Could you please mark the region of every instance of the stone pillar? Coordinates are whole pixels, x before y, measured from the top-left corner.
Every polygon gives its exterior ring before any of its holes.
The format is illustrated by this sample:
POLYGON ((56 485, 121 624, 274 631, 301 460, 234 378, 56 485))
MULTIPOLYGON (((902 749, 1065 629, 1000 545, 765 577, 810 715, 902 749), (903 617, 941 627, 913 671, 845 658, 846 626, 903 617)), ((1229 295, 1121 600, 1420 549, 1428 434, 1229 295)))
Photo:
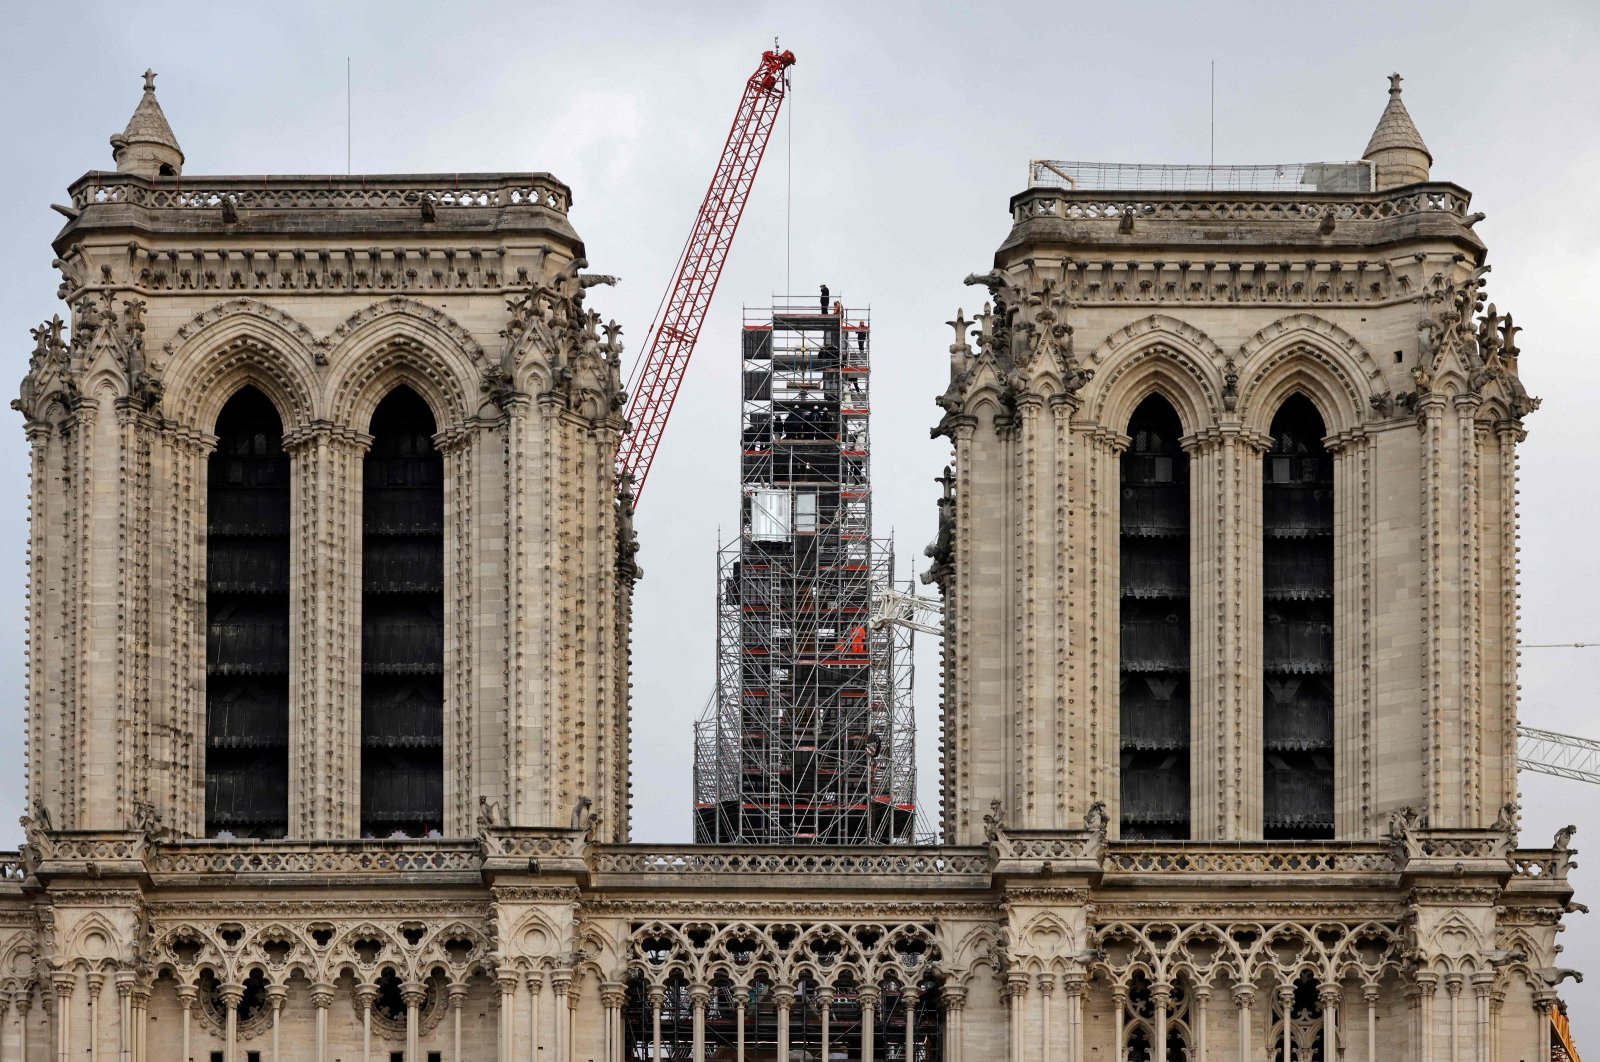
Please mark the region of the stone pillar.
POLYGON ((18 1057, 21 1062, 28 1062, 28 1019, 31 1006, 31 986, 17 993, 14 1004, 18 1017, 19 1034, 18 1039, 18 1057))
POLYGON ((745 1041, 748 1016, 747 1010, 749 997, 749 991, 743 988, 735 988, 732 993, 738 1022, 736 1033, 736 1062, 745 1062, 745 1041))
POLYGON ((1292 1017, 1294 988, 1292 984, 1287 983, 1279 986, 1277 996, 1279 1009, 1283 1017, 1282 1032, 1282 1059, 1293 1059, 1292 1017))
POLYGON ((1113 1057, 1119 1060, 1122 1058, 1126 1018, 1127 998, 1126 986, 1119 983, 1113 985, 1112 995, 1114 1022, 1113 1027, 1113 1057))
MULTIPOLYGON (((99 1062, 99 997, 105 981, 105 975, 100 972, 91 972, 86 975, 88 1002, 88 1012, 89 1026, 88 1037, 89 1043, 88 1050, 89 1062, 99 1062)), ((234 1062, 230 1048, 228 1062, 234 1062)))
POLYGON ((622 1062, 622 1009, 626 996, 626 985, 622 982, 609 981, 601 984, 600 995, 604 1010, 604 1062, 622 1062))
POLYGON ((355 994, 362 1018, 362 1062, 371 1062, 371 1019, 373 1006, 377 992, 375 986, 367 985, 362 985, 357 987, 355 994))
POLYGON ((1155 1062, 1167 1062, 1167 1035, 1168 1013, 1171 1000, 1171 988, 1163 984, 1154 987, 1151 995, 1155 1016, 1155 1062))
POLYGON ((1364 984, 1362 990, 1363 1000, 1366 1005, 1366 1053, 1363 1062, 1377 1062, 1377 1011, 1381 988, 1376 984, 1364 984))
POLYGON ((1357 429, 1323 440, 1334 461, 1334 591, 1335 837, 1353 839, 1374 836, 1376 823, 1372 805, 1375 728, 1371 661, 1374 657, 1372 614, 1373 524, 1372 473, 1373 443, 1363 430, 1357 429))
POLYGON ((1028 975, 1016 970, 1007 976, 1008 1020, 1010 1032, 1011 1062, 1024 1062, 1027 1056, 1026 1040, 1027 1002, 1029 983, 1028 975))
MULTIPOLYGON (((542 1062, 542 1044, 540 1004, 544 979, 542 971, 536 968, 531 968, 526 971, 526 982, 529 999, 529 1032, 527 1049, 529 1062, 542 1062)), ((456 1053, 459 1057, 459 1030, 460 1018, 457 1012, 456 1019, 456 1039, 458 1043, 456 1053)), ((464 985, 460 987, 462 1003, 465 999, 466 988, 464 985)), ((455 1062, 461 1062, 458 1056, 455 1062)))
POLYGON ((497 1053, 498 1062, 515 1062, 513 1057, 515 1042, 515 1018, 516 1014, 515 997, 519 979, 515 971, 508 968, 498 972, 496 978, 499 994, 497 1053))
MULTIPOLYGON (((452 1043, 451 1062, 462 1062, 461 1037, 461 1013, 467 993, 467 987, 463 984, 451 983, 448 989, 448 1007, 451 1020, 451 1029, 452 1043)), ((536 1043, 536 1032, 530 1039, 530 1043, 536 1043)), ((535 1009, 537 1004, 535 999, 535 1009)))
POLYGON ((790 1012, 795 996, 794 990, 787 986, 780 986, 772 993, 777 1012, 777 1033, 778 1059, 786 1061, 789 1057, 790 1023, 790 1012))
POLYGON ((581 998, 581 982, 575 977, 567 987, 565 1015, 562 1033, 562 1042, 557 1046, 564 1062, 575 1062, 575 1046, 576 1014, 581 998))
POLYGON ((1252 1009, 1256 992, 1253 986, 1246 984, 1240 984, 1233 989, 1233 1000, 1238 1013, 1238 1062, 1254 1062, 1252 1055, 1253 1051, 1251 1041, 1252 1009))
POLYGON ((1036 976, 1036 985, 1041 997, 1040 1057, 1043 1062, 1051 1062, 1053 1047, 1052 1012, 1052 998, 1056 984, 1054 974, 1042 973, 1036 976))
MULTIPOLYGON (((705 1062, 705 1010, 709 995, 709 988, 702 984, 695 984, 690 991, 693 1019, 692 1062, 705 1062)), ((742 1012, 741 1014, 741 1031, 742 1027, 742 1012)))
POLYGON ((1445 981, 1449 1002, 1450 1042, 1449 1046, 1450 1062, 1461 1062, 1460 1051, 1460 1024, 1459 1005, 1460 997, 1464 984, 1464 977, 1458 973, 1448 974, 1445 981))
POLYGON ((401 997, 406 1009, 406 1059, 419 1058, 419 1035, 418 1020, 420 1007, 427 997, 427 987, 423 982, 409 981, 401 985, 401 997))
POLYGON ((132 992, 135 978, 133 972, 126 970, 119 970, 114 976, 114 985, 118 995, 119 1007, 118 1054, 120 1062, 131 1062, 134 1048, 133 1037, 133 1015, 132 992))
MULTIPOLYGON (((197 995, 197 988, 191 984, 183 984, 177 987, 181 1010, 181 1049, 183 1062, 188 1062, 191 1057, 191 1031, 192 1013, 197 995)), ((326 1062, 319 1053, 318 1062, 326 1062)))
POLYGON ((1438 986, 1438 978, 1436 974, 1426 971, 1416 973, 1418 992, 1416 1003, 1416 1012, 1418 1023, 1419 1062, 1437 1062, 1434 1052, 1435 999, 1438 986))
POLYGON ((268 1003, 271 1009, 271 1062, 282 1062, 281 1053, 281 1015, 287 1000, 288 992, 287 986, 282 984, 273 984, 268 987, 267 992, 268 1003))
POLYGON ((661 1033, 661 1017, 665 994, 665 989, 658 985, 650 988, 647 996, 651 1014, 651 1046, 649 1056, 654 1062, 663 1062, 663 1053, 661 1033))
POLYGON ((59 972, 52 974, 52 988, 55 1001, 56 1053, 58 1062, 77 1062, 72 1059, 71 1036, 71 998, 76 986, 76 976, 70 973, 59 972))
POLYGON ((873 1062, 875 1054, 875 1037, 876 1007, 880 997, 878 987, 868 985, 858 989, 858 1000, 860 1004, 862 1029, 861 1040, 861 1062, 873 1062))
POLYGON ((1338 1031, 1339 1013, 1342 1000, 1342 988, 1338 982, 1325 982, 1319 986, 1318 997, 1322 1010, 1324 1055, 1334 1053, 1339 1042, 1338 1031))
POLYGON ((1495 980, 1495 974, 1491 972, 1480 972, 1473 975, 1471 981, 1476 1011, 1476 1029, 1473 1056, 1475 1062, 1490 1062, 1493 1048, 1490 1021, 1490 999, 1495 980))
MULTIPOLYGON (((915 986, 907 984, 903 988, 902 1005, 906 1022, 904 1039, 905 1061, 910 1062, 914 1057, 916 1010, 919 994, 915 986)), ((786 1016, 782 1027, 784 1034, 780 1044, 787 1045, 787 1023, 786 1016)), ((1048 1031, 1048 1001, 1046 1007, 1046 1028, 1048 1031)), ((786 1060, 788 1056, 786 1051, 780 1054, 779 1058, 786 1060)))
POLYGON ((1556 1004, 1556 992, 1546 989, 1536 992, 1534 999, 1537 1027, 1535 1057, 1541 1062, 1552 1057, 1552 1012, 1556 1004))
POLYGON ((568 1024, 571 1014, 568 996, 572 989, 572 974, 570 970, 558 970, 552 975, 554 1033, 555 1039, 555 1062, 568 1062, 570 1045, 568 1024))
POLYGON ((237 1044, 238 1009, 244 993, 244 985, 235 983, 226 983, 221 986, 220 992, 226 1011, 224 1062, 239 1062, 236 1054, 237 1044))
MULTIPOLYGON (((315 1031, 316 1049, 315 1062, 329 1062, 327 1055, 327 1022, 328 1012, 334 997, 333 985, 323 983, 313 985, 311 997, 315 1010, 315 1031)), ((185 1045, 185 1062, 187 1062, 187 1023, 188 1007, 185 1011, 186 1028, 185 1045)))
POLYGON ((363 432, 322 424, 293 430, 285 436, 284 447, 291 460, 292 507, 291 570, 298 575, 290 608, 293 669, 290 678, 290 836, 318 839, 360 837, 360 756, 350 754, 361 747, 360 705, 361 569, 363 459, 372 439, 363 432), (302 792, 302 783, 315 787, 302 792))
MULTIPOLYGON (((963 1062, 963 1013, 968 991, 962 986, 946 984, 941 991, 941 1005, 945 1016, 944 1037, 944 1062, 963 1062)), ((823 1024, 825 1034, 827 1027, 827 1011, 824 1003, 823 1024)))
MULTIPOLYGON (((1207 1037, 1208 1029, 1208 1007, 1211 996, 1211 988, 1206 985, 1198 985, 1193 988, 1194 1016, 1192 1022, 1194 1057, 1198 1060, 1208 1059, 1207 1037)), ((1069 1056, 1069 1062, 1076 1062, 1075 1058, 1069 1056)))
POLYGON ((832 989, 824 987, 819 989, 816 996, 819 1010, 820 1026, 821 1059, 826 1060, 830 1058, 829 1050, 831 1031, 830 1027, 831 1007, 834 997, 832 989))
POLYGON ((131 1062, 150 1062, 150 1055, 148 1049, 148 1018, 151 983, 148 978, 136 978, 131 992, 131 1062))
POLYGON ((1063 976, 1063 986, 1067 1033, 1064 1056, 1065 1062, 1084 1062, 1083 1027, 1083 1001, 1086 985, 1085 974, 1080 970, 1071 970, 1063 976))

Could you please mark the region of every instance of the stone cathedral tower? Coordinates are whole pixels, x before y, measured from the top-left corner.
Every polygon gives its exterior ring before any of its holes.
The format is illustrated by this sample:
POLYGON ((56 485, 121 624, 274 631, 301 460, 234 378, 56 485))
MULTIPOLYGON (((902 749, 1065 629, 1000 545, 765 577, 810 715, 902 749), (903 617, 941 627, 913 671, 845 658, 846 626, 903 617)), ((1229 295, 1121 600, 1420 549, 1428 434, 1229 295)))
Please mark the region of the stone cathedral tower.
POLYGON ((568 188, 545 174, 194 177, 147 75, 143 99, 112 151, 118 168, 76 180, 54 248, 65 312, 39 326, 17 403, 32 448, 26 846, 0 858, 0 1062, 635 1062, 646 1059, 920 1062, 1261 1062, 1521 1062, 1550 1060, 1571 831, 1545 849, 1517 849, 1515 815, 1515 447, 1533 403, 1517 381, 1518 329, 1483 298, 1484 253, 1464 189, 1440 181, 1395 88, 1364 161, 1239 173, 1041 163, 1012 207, 976 330, 958 314, 941 430, 955 445, 932 574, 947 596, 944 845, 641 845, 628 842, 628 640, 635 565, 630 500, 615 493, 621 337, 594 312, 568 188))

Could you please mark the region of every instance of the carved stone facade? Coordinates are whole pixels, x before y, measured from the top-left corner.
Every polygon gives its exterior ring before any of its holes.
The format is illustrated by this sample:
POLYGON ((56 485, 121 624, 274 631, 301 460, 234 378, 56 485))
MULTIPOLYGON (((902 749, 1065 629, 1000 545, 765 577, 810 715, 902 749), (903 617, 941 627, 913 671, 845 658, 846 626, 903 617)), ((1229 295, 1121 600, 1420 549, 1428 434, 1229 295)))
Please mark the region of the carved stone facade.
POLYGON ((93 1059, 259 1062, 841 1058, 1048 1061, 1056 1059, 1548 1059, 1571 831, 1546 850, 1515 849, 1513 745, 1515 642, 1514 446, 1532 402, 1516 383, 1516 328, 1478 300, 1483 258, 1459 187, 1384 180, 1421 163, 1392 96, 1374 192, 1328 195, 1103 194, 1034 189, 1017 196, 975 345, 959 315, 942 429, 956 444, 933 571, 947 597, 945 847, 792 848, 628 844, 628 640, 636 545, 612 476, 619 434, 619 329, 599 324, 565 186, 543 175, 365 178, 193 178, 150 86, 116 148, 121 171, 78 180, 56 250, 69 317, 41 325, 18 403, 33 447, 26 846, 0 862, 0 1062, 93 1059), (442 479, 442 814, 425 836, 363 837, 364 656, 372 646, 368 454, 379 404, 404 387, 428 407, 442 479), (273 408, 283 438, 243 439, 256 455, 287 462, 286 821, 247 840, 208 817, 215 679, 213 454, 229 402, 251 388, 273 408), (1171 404, 1187 451, 1192 585, 1188 840, 1123 837, 1118 772, 1119 459, 1133 411, 1152 394, 1171 404), (1263 838, 1262 453, 1277 408, 1298 393, 1321 413, 1333 456, 1333 837, 1263 838))

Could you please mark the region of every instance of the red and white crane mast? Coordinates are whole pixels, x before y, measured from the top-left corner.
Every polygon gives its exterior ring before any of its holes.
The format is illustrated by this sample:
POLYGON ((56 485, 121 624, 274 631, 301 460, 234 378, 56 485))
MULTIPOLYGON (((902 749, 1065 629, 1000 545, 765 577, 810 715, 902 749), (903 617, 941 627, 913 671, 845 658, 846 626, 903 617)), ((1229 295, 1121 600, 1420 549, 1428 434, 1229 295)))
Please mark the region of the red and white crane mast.
POLYGON ((652 327, 626 412, 631 427, 618 449, 618 467, 624 490, 630 489, 637 504, 714 293, 787 88, 787 69, 796 62, 792 51, 765 51, 755 72, 750 76, 716 169, 679 262, 675 279, 652 327))

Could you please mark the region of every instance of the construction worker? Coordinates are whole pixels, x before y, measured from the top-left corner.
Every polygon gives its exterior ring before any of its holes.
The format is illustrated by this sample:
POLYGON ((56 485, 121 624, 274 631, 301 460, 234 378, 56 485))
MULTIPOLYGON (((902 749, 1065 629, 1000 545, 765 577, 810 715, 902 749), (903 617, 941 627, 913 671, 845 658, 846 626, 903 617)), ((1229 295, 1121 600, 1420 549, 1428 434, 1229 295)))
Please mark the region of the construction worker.
POLYGON ((825 315, 828 311, 830 291, 828 285, 822 284, 820 287, 820 312, 825 315))

